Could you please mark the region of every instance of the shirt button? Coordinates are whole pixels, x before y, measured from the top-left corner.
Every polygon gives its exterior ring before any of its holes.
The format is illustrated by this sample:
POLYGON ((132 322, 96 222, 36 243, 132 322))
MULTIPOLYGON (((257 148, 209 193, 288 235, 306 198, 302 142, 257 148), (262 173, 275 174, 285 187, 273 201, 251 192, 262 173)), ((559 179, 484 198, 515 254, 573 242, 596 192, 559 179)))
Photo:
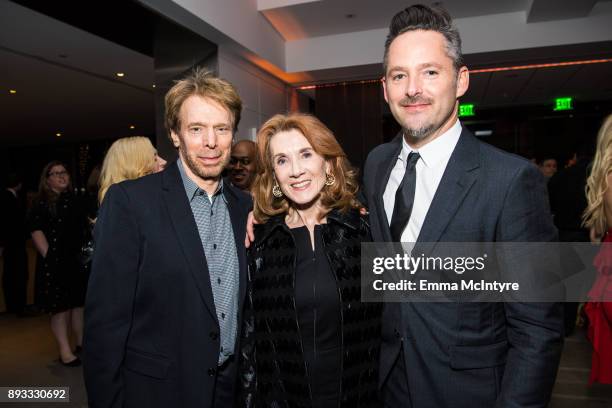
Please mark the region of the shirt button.
POLYGON ((213 244, 213 248, 216 249, 217 249, 217 244, 213 244))
POLYGON ((217 281, 220 286, 221 283, 221 279, 219 278, 218 277, 217 281))
POLYGON ((225 313, 222 313, 221 315, 222 319, 225 319, 225 313))

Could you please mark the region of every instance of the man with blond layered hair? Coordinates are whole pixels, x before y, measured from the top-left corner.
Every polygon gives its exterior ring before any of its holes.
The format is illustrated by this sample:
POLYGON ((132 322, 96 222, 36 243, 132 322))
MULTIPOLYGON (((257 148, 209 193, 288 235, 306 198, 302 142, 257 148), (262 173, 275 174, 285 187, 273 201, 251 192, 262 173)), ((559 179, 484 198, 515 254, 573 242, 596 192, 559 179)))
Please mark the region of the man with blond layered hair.
POLYGON ((247 215, 251 207, 251 197, 222 180, 221 174, 228 162, 234 133, 239 123, 242 104, 236 90, 230 83, 202 70, 196 70, 171 88, 165 98, 165 124, 171 140, 180 157, 162 172, 111 186, 101 207, 96 225, 94 256, 85 312, 84 371, 90 407, 233 407, 236 376, 235 351, 238 345, 240 313, 245 292, 246 272, 246 254, 243 240, 247 215))

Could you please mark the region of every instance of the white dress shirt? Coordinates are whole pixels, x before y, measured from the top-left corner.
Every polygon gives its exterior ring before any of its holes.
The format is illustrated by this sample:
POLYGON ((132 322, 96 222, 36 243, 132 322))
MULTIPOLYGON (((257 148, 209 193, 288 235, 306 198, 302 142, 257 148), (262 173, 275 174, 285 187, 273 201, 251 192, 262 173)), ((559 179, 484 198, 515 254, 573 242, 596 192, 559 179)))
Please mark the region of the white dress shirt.
POLYGON ((412 152, 418 152, 420 157, 416 165, 416 182, 415 197, 410 219, 401 236, 401 242, 416 242, 428 211, 446 167, 459 139, 462 129, 461 123, 457 120, 454 125, 441 135, 417 150, 410 147, 404 138, 402 138, 402 148, 391 174, 383 195, 384 206, 388 221, 390 224, 394 208, 396 192, 400 185, 404 175, 408 155, 412 152))

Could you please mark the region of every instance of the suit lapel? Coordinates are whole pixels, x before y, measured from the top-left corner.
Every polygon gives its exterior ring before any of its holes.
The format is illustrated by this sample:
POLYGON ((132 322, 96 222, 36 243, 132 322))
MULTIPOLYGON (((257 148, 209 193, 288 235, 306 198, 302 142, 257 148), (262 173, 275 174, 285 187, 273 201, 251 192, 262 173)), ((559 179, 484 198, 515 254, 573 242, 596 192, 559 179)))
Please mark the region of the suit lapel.
POLYGON ((242 310, 242 303, 245 297, 246 291, 247 278, 246 269, 246 250, 244 246, 244 241, 246 234, 246 212, 245 203, 241 203, 229 183, 225 183, 223 193, 226 199, 234 236, 235 240, 236 250, 239 262, 239 310, 242 310))
POLYGON ((476 180, 478 175, 480 142, 468 130, 464 128, 457 144, 450 158, 442 178, 433 199, 420 232, 417 242, 422 243, 432 243, 437 242, 461 205, 465 197, 476 180))
POLYGON ((185 190, 179 171, 177 163, 175 161, 163 174, 164 201, 167 206, 176 237, 179 242, 191 273, 195 281, 201 297, 211 315, 218 324, 217 317, 206 258, 197 227, 185 190))
POLYGON ((389 144, 389 148, 383 153, 383 157, 381 161, 382 165, 378 167, 374 181, 377 184, 374 192, 375 204, 377 208, 378 220, 381 230, 384 235, 384 242, 391 242, 392 240, 389 224, 385 209, 383 196, 391 174, 392 170, 397 162, 397 158, 400 153, 402 146, 402 134, 401 133, 392 140, 389 144))

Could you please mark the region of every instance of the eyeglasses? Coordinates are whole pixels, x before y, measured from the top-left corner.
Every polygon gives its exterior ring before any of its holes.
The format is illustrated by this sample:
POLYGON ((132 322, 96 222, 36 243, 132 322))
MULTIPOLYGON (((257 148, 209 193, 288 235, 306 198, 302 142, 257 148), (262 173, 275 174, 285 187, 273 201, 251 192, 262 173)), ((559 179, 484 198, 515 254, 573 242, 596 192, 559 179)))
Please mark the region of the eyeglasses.
POLYGON ((64 170, 65 171, 60 171, 52 172, 48 173, 48 177, 55 176, 64 176, 68 175, 68 172, 64 170))

